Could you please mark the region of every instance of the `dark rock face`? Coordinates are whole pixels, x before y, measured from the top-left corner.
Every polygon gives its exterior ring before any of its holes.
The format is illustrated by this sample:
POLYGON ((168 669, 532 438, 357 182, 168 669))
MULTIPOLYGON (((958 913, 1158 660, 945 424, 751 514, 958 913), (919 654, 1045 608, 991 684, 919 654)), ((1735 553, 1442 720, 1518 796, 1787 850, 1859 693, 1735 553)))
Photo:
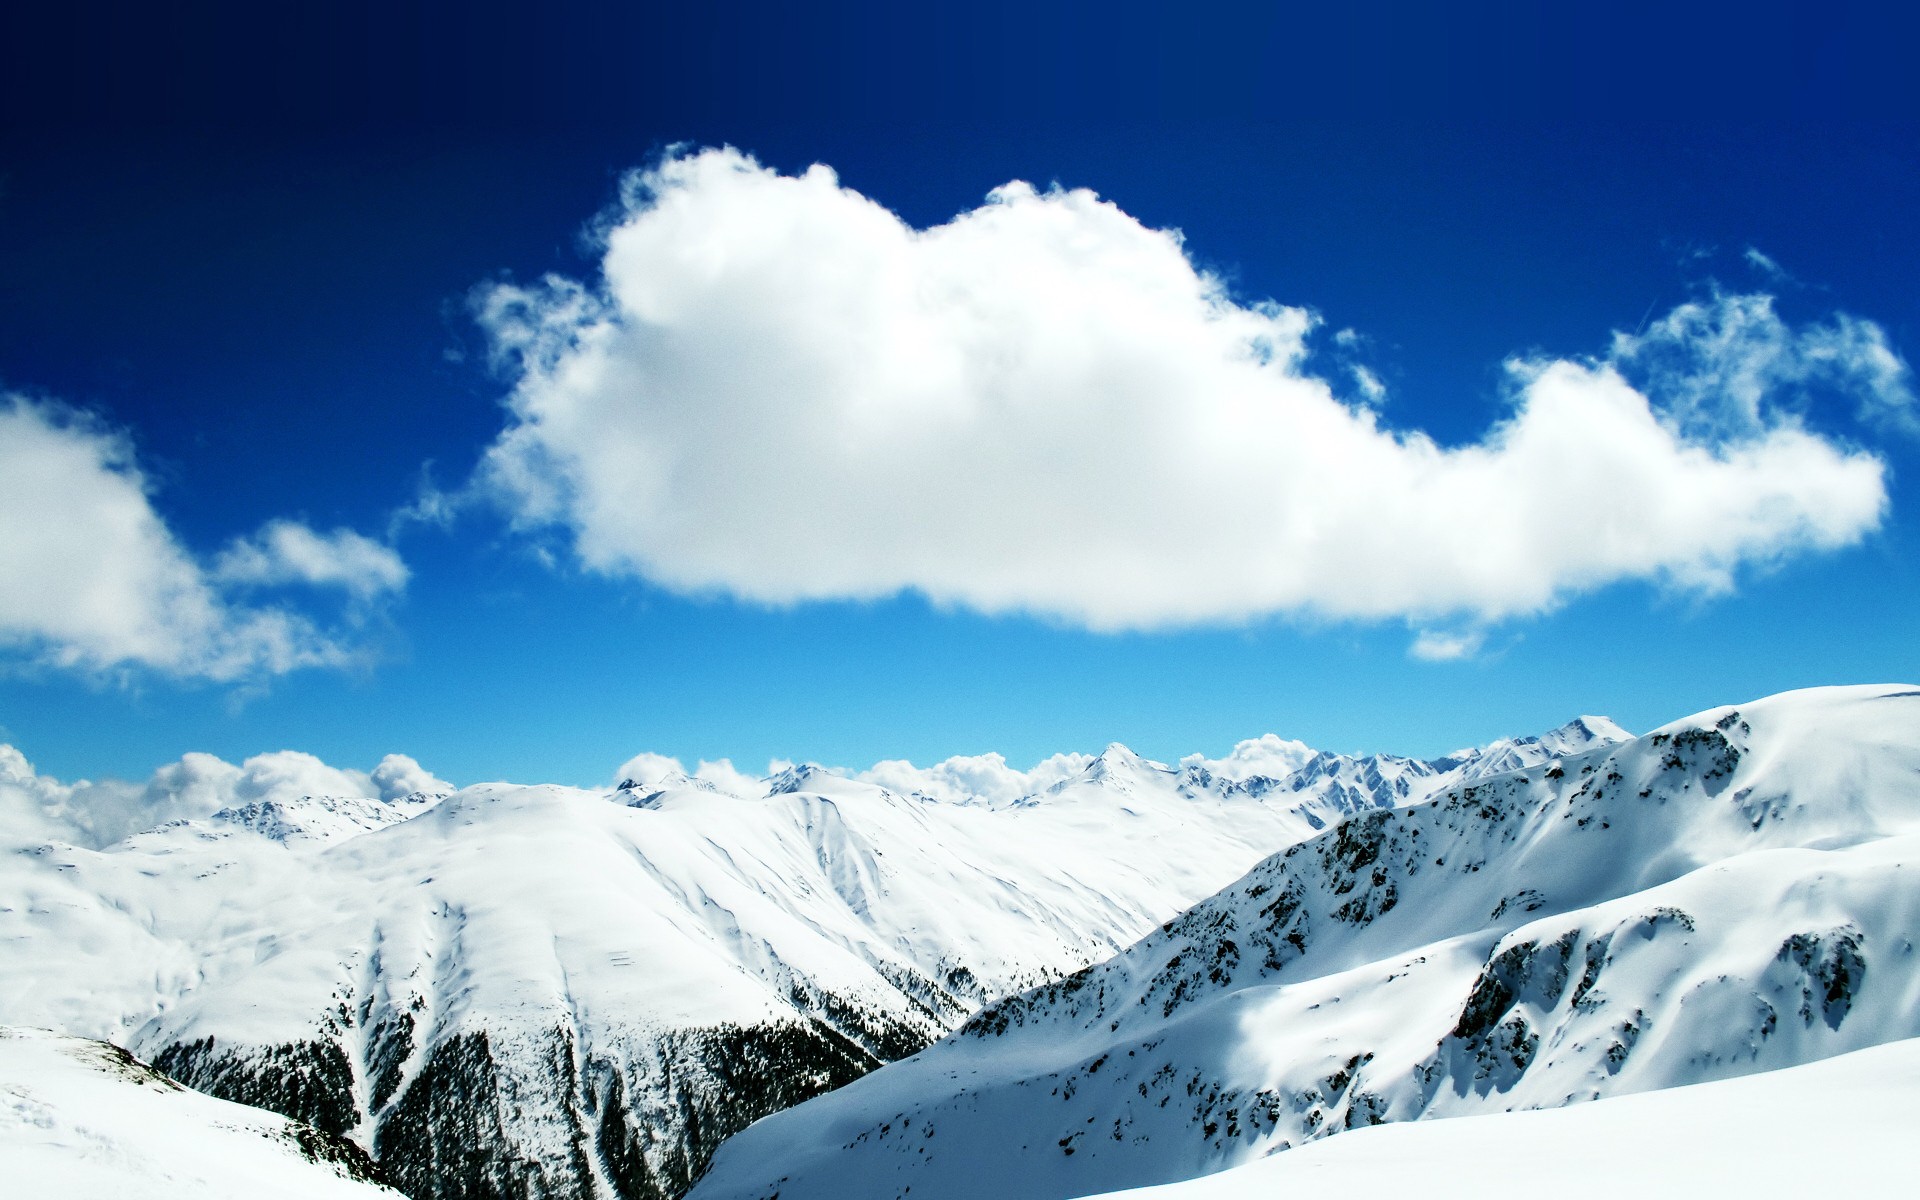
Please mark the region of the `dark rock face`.
POLYGON ((213 1096, 278 1112, 333 1135, 343 1136, 355 1127, 352 1068, 338 1043, 316 1039, 272 1047, 225 1046, 208 1037, 168 1046, 153 1057, 153 1066, 180 1082, 213 1096))
POLYGON ((1800 933, 1785 939, 1776 956, 1775 962, 1797 972, 1795 983, 1800 994, 1798 1014, 1810 1028, 1817 1016, 1831 1029, 1838 1030, 1851 1009, 1856 991, 1864 981, 1867 967, 1862 951, 1862 939, 1857 930, 1842 927, 1824 934, 1800 933))
POLYGON ((703 1172, 722 1141, 760 1118, 844 1085, 880 1065, 880 1061, 847 1038, 816 1022, 746 1028, 732 1025, 671 1035, 662 1048, 661 1067, 676 1061, 680 1067, 670 1080, 665 1103, 680 1116, 685 1136, 660 1159, 657 1196, 670 1199, 684 1193, 703 1172))
POLYGON ((470 1200, 509 1195, 544 1197, 589 1194, 584 1161, 574 1148, 574 1130, 567 1130, 566 1148, 570 1151, 558 1167, 513 1153, 504 1121, 497 1066, 485 1032, 450 1037, 432 1051, 415 1079, 381 1121, 374 1139, 374 1151, 400 1189, 416 1200, 470 1200))
POLYGON ((350 1178, 393 1186, 395 1181, 364 1149, 344 1136, 357 1121, 352 1107, 351 1068, 339 1047, 332 1042, 315 1040, 268 1048, 222 1046, 210 1037, 166 1047, 150 1069, 122 1050, 112 1050, 132 1070, 176 1086, 180 1082, 210 1095, 282 1113, 294 1120, 283 1135, 305 1158, 337 1168, 350 1178))
MULTIPOLYGON (((721 1141, 760 1118, 850 1082, 881 1064, 881 1057, 823 1021, 797 1019, 776 1024, 676 1030, 614 1047, 582 1049, 576 1029, 563 1023, 534 1036, 499 1037, 480 1030, 445 1036, 428 1051, 409 1079, 402 1070, 412 1048, 411 1023, 382 1027, 368 1040, 367 1091, 376 1106, 370 1155, 342 1136, 361 1124, 354 1107, 354 1071, 338 1043, 320 1039, 270 1047, 228 1045, 206 1038, 167 1047, 155 1061, 171 1077, 207 1093, 294 1116, 310 1125, 299 1145, 308 1156, 343 1165, 358 1178, 376 1178, 418 1200, 574 1200, 598 1194, 597 1179, 625 1200, 677 1200, 700 1177, 721 1141)), ((898 1054, 922 1048, 909 1035, 866 1022, 857 1029, 898 1054)))
POLYGON ((1470 1087, 1483 1092, 1510 1087, 1534 1060, 1541 1039, 1519 1007, 1524 1001, 1549 1011, 1557 1005, 1568 983, 1577 934, 1570 932, 1548 943, 1521 942, 1497 954, 1483 967, 1473 983, 1456 1024, 1439 1047, 1430 1075, 1447 1068, 1462 1096, 1470 1087))
POLYGON ((286 1136, 305 1158, 314 1162, 331 1165, 351 1179, 391 1186, 392 1181, 363 1149, 350 1141, 303 1124, 296 1123, 289 1126, 286 1136))

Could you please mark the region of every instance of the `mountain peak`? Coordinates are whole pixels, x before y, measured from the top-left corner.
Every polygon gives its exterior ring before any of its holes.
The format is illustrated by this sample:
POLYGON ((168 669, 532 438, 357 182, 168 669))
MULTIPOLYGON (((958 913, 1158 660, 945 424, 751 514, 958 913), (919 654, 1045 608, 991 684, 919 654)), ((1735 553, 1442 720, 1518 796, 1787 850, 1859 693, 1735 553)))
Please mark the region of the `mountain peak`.
POLYGON ((1090 781, 1097 781, 1134 776, 1144 773, 1173 774, 1171 769, 1140 756, 1119 742, 1112 742, 1086 767, 1083 776, 1090 781))
POLYGON ((327 843, 399 823, 428 809, 445 797, 420 792, 390 801, 369 797, 311 795, 255 800, 216 811, 207 819, 224 825, 235 826, 280 843, 327 843))
POLYGON ((1539 737, 1542 746, 1558 754, 1572 753, 1597 746, 1614 744, 1631 740, 1635 736, 1605 715, 1584 714, 1539 737))
POLYGON ((769 777, 765 794, 769 797, 790 794, 806 789, 816 780, 842 778, 838 773, 816 763, 804 763, 791 765, 769 777))

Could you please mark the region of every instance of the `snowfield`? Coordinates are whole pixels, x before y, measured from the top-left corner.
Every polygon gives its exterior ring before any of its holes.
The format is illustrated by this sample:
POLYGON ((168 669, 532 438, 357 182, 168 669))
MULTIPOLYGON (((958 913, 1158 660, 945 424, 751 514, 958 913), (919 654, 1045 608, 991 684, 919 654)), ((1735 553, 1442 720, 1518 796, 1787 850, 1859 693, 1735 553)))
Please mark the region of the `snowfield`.
POLYGON ((43 1031, 0 1027, 0 1170, 8 1195, 76 1200, 368 1200, 399 1200, 399 1194, 368 1181, 372 1163, 355 1147, 274 1114, 215 1099, 184 1088, 109 1045, 43 1031))

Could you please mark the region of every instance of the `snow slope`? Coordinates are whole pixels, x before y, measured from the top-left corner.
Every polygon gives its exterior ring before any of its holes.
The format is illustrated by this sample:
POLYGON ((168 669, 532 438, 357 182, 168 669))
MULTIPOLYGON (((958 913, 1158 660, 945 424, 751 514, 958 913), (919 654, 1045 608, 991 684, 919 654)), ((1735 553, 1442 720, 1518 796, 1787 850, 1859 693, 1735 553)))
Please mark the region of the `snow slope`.
POLYGON ((84 1200, 257 1200, 264 1197, 304 1200, 398 1200, 398 1194, 371 1181, 372 1163, 357 1147, 283 1117, 189 1091, 111 1045, 37 1030, 0 1027, 0 1173, 9 1195, 84 1200))
MULTIPOLYGON (((1261 859, 1351 812, 1413 800, 1471 770, 1480 753, 1429 763, 1319 755, 1284 779, 1227 777, 1197 763, 1169 769, 1114 746, 1030 796, 956 794, 949 778, 907 791, 804 765, 741 795, 681 773, 610 793, 546 786, 481 785, 445 797, 282 797, 169 824, 97 851, 47 839, 42 824, 21 819, 0 828, 1 1020, 111 1040, 204 1091, 283 1112, 364 1145, 412 1196, 679 1196, 728 1133, 920 1048, 963 1022, 983 1003, 1110 956, 1261 859)), ((1488 749, 1536 761, 1544 751, 1532 740, 1488 749)), ((1553 736, 1586 742, 1607 734, 1577 723, 1553 736)))
POLYGON ((1802 1066, 1559 1108, 1364 1128, 1195 1180, 1103 1195, 1099 1200, 1241 1200, 1249 1197, 1327 1195, 1419 1195, 1427 1200, 1482 1200, 1487 1196, 1531 1194, 1548 1182, 1558 1200, 1615 1200, 1622 1196, 1682 1200, 1713 1194, 1754 1196, 1899 1195, 1913 1187, 1912 1136, 1920 1124, 1920 1041, 1902 1040, 1802 1066))
POLYGON ((989 1007, 931 1049, 746 1130, 722 1149, 695 1200, 880 1196, 1054 1198, 1184 1180, 1365 1125, 1566 1104, 1783 1068, 1920 1033, 1920 984, 1911 937, 1920 924, 1920 688, 1819 688, 1700 714, 1628 743, 1588 749, 1450 787, 1419 805, 1365 811, 1256 865, 1246 876, 1107 961, 989 1007))

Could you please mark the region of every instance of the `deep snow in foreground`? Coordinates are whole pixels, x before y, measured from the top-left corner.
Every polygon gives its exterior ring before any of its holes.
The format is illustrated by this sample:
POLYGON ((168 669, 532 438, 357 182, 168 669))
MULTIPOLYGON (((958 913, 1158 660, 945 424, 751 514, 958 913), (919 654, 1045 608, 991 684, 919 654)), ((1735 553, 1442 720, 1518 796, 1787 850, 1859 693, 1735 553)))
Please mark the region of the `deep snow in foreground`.
POLYGON ((277 1115, 220 1100, 186 1089, 106 1044, 37 1030, 0 1027, 0 1189, 10 1196, 74 1200, 396 1200, 399 1194, 366 1181, 371 1163, 352 1146, 277 1115))
POLYGON ((1915 1187, 1914 1134, 1920 1127, 1920 1041, 1904 1040, 1798 1067, 1553 1109, 1369 1127, 1194 1180, 1103 1195, 1099 1200, 1250 1200, 1255 1197, 1417 1195, 1425 1200, 1473 1200, 1548 1192, 1558 1200, 1658 1200, 1712 1196, 1892 1196, 1911 1193, 1915 1187))
POLYGON ((1278 854, 1109 960, 988 1007, 940 1044, 830 1094, 763 1120, 726 1143, 692 1196, 703 1200, 861 1200, 865 1198, 1048 1200, 1192 1178, 1376 1124, 1565 1105, 1778 1069, 1920 1034, 1920 688, 1885 686, 1809 690, 1704 712, 1624 744, 1593 747, 1520 770, 1448 787, 1425 803, 1366 811, 1278 854))

